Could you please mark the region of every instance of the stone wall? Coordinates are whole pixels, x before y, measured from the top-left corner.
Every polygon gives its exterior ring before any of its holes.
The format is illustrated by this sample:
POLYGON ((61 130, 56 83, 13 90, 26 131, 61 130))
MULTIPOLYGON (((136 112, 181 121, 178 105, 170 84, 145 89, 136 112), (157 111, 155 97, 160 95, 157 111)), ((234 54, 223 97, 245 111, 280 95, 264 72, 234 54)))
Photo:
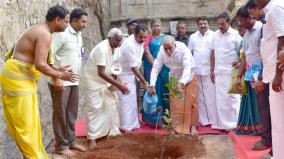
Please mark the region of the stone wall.
POLYGON ((217 28, 216 21, 216 17, 223 12, 226 11, 233 17, 237 8, 242 4, 244 0, 146 0, 110 0, 110 10, 111 24, 122 28, 126 33, 126 29, 125 27, 126 23, 129 18, 135 18, 149 25, 149 20, 153 18, 160 18, 162 21, 162 32, 170 33, 170 21, 184 20, 187 25, 187 31, 192 33, 197 30, 196 18, 202 16, 206 16, 210 19, 210 23, 211 29, 216 30, 217 28))
MULTIPOLYGON (((11 47, 16 41, 20 34, 28 27, 34 24, 44 21, 45 15, 47 11, 48 7, 52 6, 56 4, 61 4, 67 7, 71 11, 73 8, 80 7, 84 8, 89 14, 89 24, 87 28, 83 31, 83 36, 85 44, 87 50, 91 50, 93 46, 99 42, 107 34, 105 33, 109 26, 108 20, 105 7, 108 7, 107 1, 103 0, 104 2, 103 4, 101 0, 1 0, 0 9, 0 18, 1 16, 0 25, 0 66, 4 65, 3 64, 3 58, 5 50, 11 47), (106 16, 105 21, 99 22, 99 18, 101 19, 106 16), (100 28, 106 28, 102 32, 100 28), (101 10, 96 9, 100 6, 101 10)), ((48 90, 45 76, 39 82, 39 87, 38 91, 40 110, 43 141, 45 147, 53 137, 52 125, 51 124, 52 111, 50 95, 48 90)), ((0 159, 18 159, 22 157, 19 152, 14 142, 7 133, 6 126, 3 116, 2 107, 1 105, 0 108, 0 159)), ((80 109, 80 113, 84 110, 80 109)))
MULTIPOLYGON (((89 14, 89 25, 83 32, 84 42, 87 50, 90 51, 92 47, 106 37, 107 32, 111 26, 115 26, 120 27, 126 31, 125 24, 129 18, 136 18, 149 24, 149 20, 154 17, 161 18, 163 22, 162 28, 163 32, 169 32, 170 28, 169 22, 178 19, 183 19, 187 22, 188 31, 192 32, 197 29, 195 18, 202 15, 208 16, 212 20, 210 24, 216 29, 216 25, 213 19, 220 13, 226 10, 233 16, 240 1, 245 1, 243 0, 146 0, 63 0, 1 0, 0 9, 0 69, 3 64, 3 60, 4 52, 14 44, 21 33, 28 27, 32 25, 43 21, 48 7, 59 3, 65 6, 70 10, 76 7, 81 7, 87 10, 89 14)), ((43 136, 43 142, 45 147, 53 137, 51 121, 52 110, 50 97, 45 76, 39 82, 39 87, 38 92, 39 96, 41 120, 43 136)), ((21 158, 20 154, 14 142, 7 133, 2 111, 2 107, 0 105, 0 159, 17 159, 21 158)), ((85 98, 80 98, 80 115, 84 114, 83 103, 85 98)))

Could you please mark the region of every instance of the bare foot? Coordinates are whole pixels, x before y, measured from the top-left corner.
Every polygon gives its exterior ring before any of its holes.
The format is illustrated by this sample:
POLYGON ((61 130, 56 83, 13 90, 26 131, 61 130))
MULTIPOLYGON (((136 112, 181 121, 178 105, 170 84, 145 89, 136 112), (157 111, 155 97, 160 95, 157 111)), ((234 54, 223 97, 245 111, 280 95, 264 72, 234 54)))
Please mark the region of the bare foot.
POLYGON ((68 149, 64 150, 55 152, 58 153, 58 154, 66 156, 71 157, 76 155, 77 154, 72 151, 68 149))
POLYGON ((73 144, 75 145, 70 146, 70 150, 71 149, 77 150, 83 152, 87 150, 87 148, 83 146, 78 144, 73 144))
POLYGON ((191 135, 195 136, 199 134, 198 133, 197 130, 195 126, 191 126, 191 135))
POLYGON ((96 140, 90 140, 89 147, 90 150, 95 150, 96 146, 96 140))
POLYGON ((125 134, 133 134, 133 131, 131 130, 125 130, 125 132, 124 130, 125 134))

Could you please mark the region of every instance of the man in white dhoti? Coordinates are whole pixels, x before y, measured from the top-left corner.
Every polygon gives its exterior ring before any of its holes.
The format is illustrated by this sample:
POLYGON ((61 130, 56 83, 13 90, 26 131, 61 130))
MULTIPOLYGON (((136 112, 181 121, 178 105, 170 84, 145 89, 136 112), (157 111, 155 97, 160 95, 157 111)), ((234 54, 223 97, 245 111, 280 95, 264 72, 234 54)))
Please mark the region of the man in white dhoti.
POLYGON ((211 65, 210 70, 210 74, 212 82, 215 82, 216 92, 217 121, 217 125, 212 125, 212 128, 218 129, 231 130, 235 128, 237 124, 238 115, 240 106, 240 95, 234 94, 229 94, 227 93, 229 89, 231 80, 231 73, 233 68, 232 63, 238 59, 238 51, 240 47, 241 41, 241 37, 238 32, 238 31, 232 28, 229 23, 230 19, 229 15, 225 12, 218 16, 217 22, 218 24, 219 30, 214 33, 212 46, 212 50, 210 58, 210 63, 211 65))
POLYGON ((282 0, 255 0, 259 8, 265 12, 265 18, 266 22, 263 25, 263 37, 261 40, 261 53, 263 60, 263 82, 270 84, 269 96, 271 117, 272 129, 272 137, 273 159, 283 159, 284 155, 283 146, 284 148, 284 90, 283 92, 284 84, 283 80, 284 76, 283 72, 284 70, 284 51, 282 50, 284 47, 284 4, 282 0))
POLYGON ((136 87, 137 89, 136 82, 136 77, 146 86, 148 85, 145 79, 139 69, 140 69, 142 63, 142 59, 144 51, 144 42, 147 36, 147 30, 145 26, 141 24, 136 26, 134 33, 125 40, 122 45, 120 51, 121 55, 118 62, 122 64, 122 73, 118 77, 121 83, 127 84, 128 88, 130 92, 127 96, 122 93, 118 93, 119 101, 120 129, 126 132, 126 133, 130 133, 133 129, 141 127, 138 118, 137 94, 136 87))
POLYGON ((194 60, 190 51, 184 43, 177 41, 176 42, 174 37, 168 36, 163 43, 163 45, 160 50, 157 57, 154 62, 150 78, 150 85, 146 91, 151 95, 155 93, 155 84, 159 73, 163 65, 166 65, 170 70, 170 76, 178 80, 176 87, 182 95, 183 99, 179 99, 176 95, 172 94, 170 89, 170 112, 172 121, 172 125, 176 132, 182 134, 190 134, 197 135, 196 127, 195 127, 198 122, 198 116, 196 100, 197 92, 197 81, 194 70, 195 64, 194 60))
POLYGON ((118 101, 114 90, 118 90, 125 94, 129 94, 129 91, 127 87, 121 84, 113 78, 111 73, 112 67, 117 61, 119 56, 119 47, 122 40, 122 31, 116 28, 112 28, 108 34, 108 38, 97 45, 91 52, 90 56, 85 65, 84 70, 84 93, 86 97, 86 106, 88 114, 88 131, 87 138, 91 141, 89 146, 92 151, 96 145, 96 139, 106 136, 113 136, 120 135, 119 124, 118 101))
POLYGON ((214 83, 210 80, 210 59, 211 49, 214 31, 209 30, 209 22, 207 17, 200 17, 197 21, 198 26, 199 30, 194 33, 190 36, 189 43, 189 48, 193 54, 196 66, 195 70, 196 72, 198 83, 198 98, 197 98, 199 121, 202 125, 207 125, 211 124, 215 128, 217 124, 217 111, 215 97, 215 87, 214 83))

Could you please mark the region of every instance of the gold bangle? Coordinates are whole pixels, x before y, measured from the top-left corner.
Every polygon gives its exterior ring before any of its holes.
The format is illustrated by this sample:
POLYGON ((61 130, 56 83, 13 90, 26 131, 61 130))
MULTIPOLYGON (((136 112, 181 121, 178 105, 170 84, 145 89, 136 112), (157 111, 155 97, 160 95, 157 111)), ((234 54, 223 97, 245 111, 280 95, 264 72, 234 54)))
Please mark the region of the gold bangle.
POLYGON ((150 84, 146 81, 145 83, 144 81, 144 87, 150 86, 148 85, 150 84))

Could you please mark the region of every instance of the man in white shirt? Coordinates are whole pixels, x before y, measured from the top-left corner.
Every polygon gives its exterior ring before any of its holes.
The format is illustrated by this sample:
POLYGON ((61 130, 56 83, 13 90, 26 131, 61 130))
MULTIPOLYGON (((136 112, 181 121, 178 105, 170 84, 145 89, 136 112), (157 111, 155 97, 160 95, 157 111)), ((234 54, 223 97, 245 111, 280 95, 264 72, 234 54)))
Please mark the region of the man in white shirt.
MULTIPOLYGON (((76 154, 69 149, 74 149, 82 151, 87 149, 76 143, 75 138, 75 122, 77 118, 79 101, 79 81, 74 82, 64 81, 60 79, 56 78, 48 78, 49 86, 53 103, 53 115, 52 120, 53 128, 55 136, 56 144, 55 148, 57 153, 71 156, 76 154)), ((54 33, 52 36, 52 45, 51 47, 54 54, 54 66, 62 66, 69 65, 71 70, 75 73, 79 74, 81 63, 81 50, 83 43, 81 33, 82 29, 86 27, 88 14, 84 10, 80 9, 74 9, 70 15, 70 24, 64 32, 58 33, 54 33)))
POLYGON ((253 132, 257 132, 257 131, 261 133, 261 140, 254 143, 252 149, 255 150, 262 150, 266 149, 271 148, 272 144, 271 133, 271 120, 270 116, 269 93, 269 88, 268 84, 262 84, 261 78, 262 70, 262 60, 260 50, 260 44, 262 32, 262 25, 261 21, 257 21, 249 14, 248 10, 252 11, 257 9, 257 6, 254 0, 249 0, 245 6, 240 8, 236 14, 240 23, 244 26, 247 30, 243 38, 242 45, 243 55, 241 55, 241 62, 240 62, 238 78, 237 82, 240 87, 242 78, 243 77, 247 84, 248 95, 241 96, 243 101, 252 101, 250 102, 244 102, 241 106, 241 112, 238 125, 236 132, 245 132, 249 133, 249 131, 253 132), (263 90, 256 89, 259 84, 263 85, 263 90), (244 120, 252 117, 256 120, 244 120), (248 126, 254 127, 254 128, 247 130, 248 126), (257 130, 259 126, 261 126, 261 130, 257 130), (260 120, 258 117, 258 112, 260 116, 260 120), (254 109, 257 107, 258 111, 254 109), (248 110, 252 111, 250 114, 248 110))
POLYGON ((170 90, 177 88, 179 92, 180 92, 184 99, 180 99, 174 95, 170 95, 170 111, 172 122, 174 128, 177 133, 185 134, 189 134, 196 135, 197 133, 195 125, 198 124, 198 116, 196 100, 197 88, 197 80, 195 76, 195 63, 191 53, 184 43, 176 41, 174 37, 168 36, 164 41, 159 53, 156 59, 155 59, 150 78, 150 87, 148 87, 147 92, 151 95, 155 93, 155 84, 159 73, 163 65, 166 65, 170 70, 170 76, 178 80, 175 88, 170 88, 170 90))
POLYGON ((139 70, 141 66, 144 52, 144 42, 147 36, 147 29, 144 25, 140 24, 136 26, 133 34, 126 39, 123 43, 120 49, 121 56, 119 58, 119 62, 122 66, 122 73, 118 77, 121 83, 126 84, 130 92, 127 96, 121 93, 118 93, 119 101, 120 125, 120 129, 128 133, 130 133, 133 129, 141 127, 140 126, 138 118, 137 94, 136 87, 137 89, 136 82, 137 84, 136 78, 138 78, 145 86, 149 85, 139 70))
POLYGON ((227 93, 230 86, 231 81, 232 63, 238 59, 238 51, 240 47, 241 41, 241 37, 238 32, 238 31, 232 28, 229 23, 230 19, 229 15, 225 12, 218 16, 217 22, 218 24, 219 30, 214 33, 212 46, 212 50, 210 58, 211 63, 210 72, 211 80, 215 83, 216 91, 217 120, 217 125, 213 125, 212 128, 219 129, 227 130, 231 130, 235 128, 237 124, 238 115, 240 106, 240 95, 234 94, 229 94, 227 93))
POLYGON ((214 83, 210 80, 210 59, 211 49, 214 31, 209 30, 208 17, 200 17, 197 21, 198 26, 199 30, 194 33, 190 36, 189 43, 189 48, 193 54, 194 59, 196 67, 195 69, 197 77, 198 83, 198 96, 197 101, 198 105, 199 121, 202 125, 207 125, 211 124, 213 127, 217 127, 217 111, 215 97, 215 87, 214 83))
POLYGON ((264 64, 263 73, 263 82, 270 82, 270 92, 269 96, 271 117, 272 127, 272 137, 273 159, 282 159, 284 155, 283 146, 284 148, 284 134, 283 136, 284 129, 284 94, 283 90, 284 86, 283 75, 284 65, 283 59, 284 55, 282 50, 284 46, 284 4, 282 0, 255 0, 259 8, 263 10, 265 14, 265 19, 266 23, 263 26, 263 37, 261 40, 261 51, 263 59, 263 66, 264 64))
POLYGON ((86 102, 85 104, 87 109, 88 123, 88 132, 87 137, 90 141, 89 149, 94 150, 96 145, 96 139, 106 136, 115 136, 120 134, 119 125, 119 115, 118 108, 119 104, 117 99, 116 92, 117 89, 126 95, 130 93, 127 87, 121 84, 115 79, 112 76, 113 71, 113 67, 117 64, 119 56, 119 47, 121 43, 122 39, 122 33, 120 29, 114 28, 108 32, 108 39, 101 42, 92 50, 90 56, 86 62, 84 69, 84 90, 83 90, 86 97, 86 102))

